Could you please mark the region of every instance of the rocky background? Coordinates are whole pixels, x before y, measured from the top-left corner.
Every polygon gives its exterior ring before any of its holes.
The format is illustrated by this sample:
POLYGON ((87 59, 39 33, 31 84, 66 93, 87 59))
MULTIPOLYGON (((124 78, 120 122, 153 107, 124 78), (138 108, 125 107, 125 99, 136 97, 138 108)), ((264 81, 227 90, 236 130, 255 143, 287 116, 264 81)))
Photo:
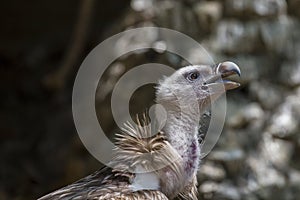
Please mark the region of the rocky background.
MULTIPOLYGON (((10 0, 2 3, 0 7, 0 88, 1 94, 0 103, 0 199, 33 199, 85 176, 101 167, 100 163, 93 158, 85 149, 79 139, 73 123, 71 108, 71 99, 73 82, 77 71, 84 57, 99 43, 110 36, 121 31, 135 27, 156 26, 173 29, 186 34, 201 43, 209 52, 217 63, 226 60, 234 61, 241 67, 242 75, 240 79, 243 87, 227 94, 227 117, 225 127, 216 147, 203 161, 199 173, 199 199, 246 200, 278 199, 295 200, 300 198, 300 19, 300 1, 296 0, 176 0, 114 0, 106 1, 86 0, 70 2, 66 0, 38 1, 31 0, 26 1, 10 0)), ((96 96, 96 105, 99 121, 106 133, 113 133, 117 128, 113 120, 110 108, 111 91, 120 76, 130 69, 138 65, 153 62, 163 63, 177 68, 187 63, 180 58, 165 52, 152 51, 136 52, 123 56, 112 64, 100 81, 96 96)), ((145 86, 138 90, 131 100, 130 110, 136 114, 153 103, 154 91, 153 86, 145 86)), ((149 34, 133 35, 134 41, 123 46, 116 46, 116 49, 142 42, 157 44, 159 37, 153 37, 149 34)), ((190 52, 194 62, 202 63, 204 59, 190 52)))

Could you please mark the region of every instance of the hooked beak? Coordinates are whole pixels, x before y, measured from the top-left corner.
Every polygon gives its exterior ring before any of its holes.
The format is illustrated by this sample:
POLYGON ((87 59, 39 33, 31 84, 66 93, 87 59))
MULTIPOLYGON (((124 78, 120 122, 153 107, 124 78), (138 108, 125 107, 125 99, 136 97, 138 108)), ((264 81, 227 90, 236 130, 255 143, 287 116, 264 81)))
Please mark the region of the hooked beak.
POLYGON ((225 78, 230 77, 228 76, 236 75, 240 76, 241 74, 241 72, 239 68, 235 63, 228 61, 224 62, 223 62, 216 65, 214 69, 214 75, 207 80, 206 80, 204 84, 208 86, 212 92, 213 93, 224 93, 225 91, 229 90, 234 89, 240 86, 240 83, 224 79, 225 78), (224 87, 221 86, 223 85, 224 87))

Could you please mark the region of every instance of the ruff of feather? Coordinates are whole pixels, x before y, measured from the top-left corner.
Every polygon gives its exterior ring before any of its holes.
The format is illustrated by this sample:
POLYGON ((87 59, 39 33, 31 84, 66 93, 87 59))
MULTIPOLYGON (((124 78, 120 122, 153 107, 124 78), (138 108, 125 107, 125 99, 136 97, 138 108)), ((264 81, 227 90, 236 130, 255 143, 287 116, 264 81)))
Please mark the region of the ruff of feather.
POLYGON ((117 143, 116 141, 117 148, 113 162, 114 170, 120 173, 124 172, 143 173, 152 172, 161 178, 160 183, 160 188, 167 196, 172 197, 180 191, 184 189, 182 159, 176 151, 167 140, 165 134, 161 131, 154 135, 152 135, 151 126, 149 126, 149 121, 144 115, 142 121, 137 117, 137 125, 134 126, 128 123, 126 123, 121 133, 116 135, 117 143), (173 179, 170 183, 165 173, 171 174, 173 179), (141 168, 145 171, 136 171, 137 168, 141 168))

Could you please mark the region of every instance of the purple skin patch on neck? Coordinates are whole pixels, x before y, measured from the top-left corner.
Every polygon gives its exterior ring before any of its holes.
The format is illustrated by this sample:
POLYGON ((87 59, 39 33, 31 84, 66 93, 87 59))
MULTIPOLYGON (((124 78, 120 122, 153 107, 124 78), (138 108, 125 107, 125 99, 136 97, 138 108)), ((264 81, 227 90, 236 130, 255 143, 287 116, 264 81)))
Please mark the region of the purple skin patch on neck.
POLYGON ((197 163, 198 155, 198 148, 197 141, 193 140, 191 144, 188 151, 188 160, 185 167, 185 171, 188 173, 193 172, 196 167, 197 169, 198 161, 197 163))

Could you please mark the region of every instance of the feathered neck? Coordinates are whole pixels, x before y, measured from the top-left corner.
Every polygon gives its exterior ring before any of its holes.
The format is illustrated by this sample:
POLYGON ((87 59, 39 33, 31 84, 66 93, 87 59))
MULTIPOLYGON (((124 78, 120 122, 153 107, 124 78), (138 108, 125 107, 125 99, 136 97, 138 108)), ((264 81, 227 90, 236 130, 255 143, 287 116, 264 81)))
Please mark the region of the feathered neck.
MULTIPOLYGON (((197 111, 193 110, 188 112, 175 110, 167 110, 167 120, 165 125, 163 131, 166 135, 167 140, 169 141, 171 145, 177 152, 181 156, 182 160, 182 167, 184 170, 184 179, 189 180, 194 176, 197 171, 200 157, 200 150, 198 140, 199 118, 197 111)), ((185 109, 192 109, 194 106, 188 105, 185 109)))
MULTIPOLYGON (((199 122, 201 114, 200 110, 203 110, 204 104, 203 105, 204 100, 200 105, 198 100, 192 96, 184 95, 178 92, 174 92, 175 90, 169 88, 172 87, 179 88, 179 85, 174 86, 173 84, 169 84, 164 82, 159 85, 157 89, 156 98, 156 102, 161 105, 164 109, 166 114, 165 118, 165 124, 162 129, 166 136, 166 139, 179 156, 181 158, 178 163, 183 173, 180 181, 185 185, 190 182, 193 177, 195 177, 197 172, 200 158, 200 149, 198 141, 198 136, 199 122)), ((185 91, 189 91, 191 88, 187 87, 185 91)), ((172 177, 169 179, 172 180, 172 177)))

